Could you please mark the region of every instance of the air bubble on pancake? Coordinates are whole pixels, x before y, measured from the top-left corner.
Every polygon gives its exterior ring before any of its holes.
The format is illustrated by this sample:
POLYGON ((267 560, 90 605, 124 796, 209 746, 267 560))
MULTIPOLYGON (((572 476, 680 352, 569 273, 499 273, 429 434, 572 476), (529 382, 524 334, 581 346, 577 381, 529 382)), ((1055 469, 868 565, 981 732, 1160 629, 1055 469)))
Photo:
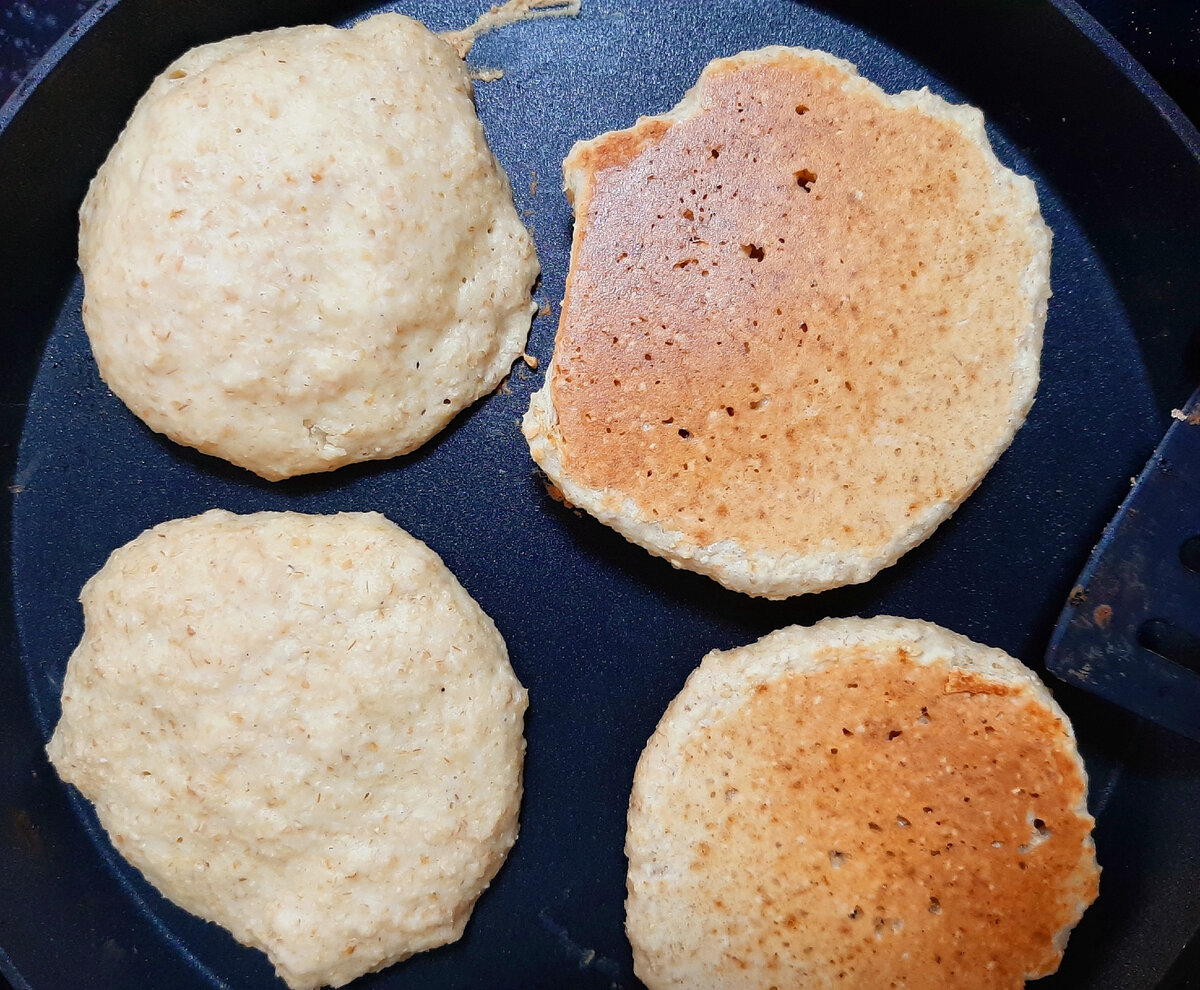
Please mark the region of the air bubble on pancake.
POLYGON ((1035 816, 1030 810, 1027 814, 1027 822, 1031 827, 1032 833, 1028 842, 1018 846, 1018 852, 1023 855, 1031 851, 1051 838, 1053 834, 1052 830, 1048 828, 1042 819, 1035 816))

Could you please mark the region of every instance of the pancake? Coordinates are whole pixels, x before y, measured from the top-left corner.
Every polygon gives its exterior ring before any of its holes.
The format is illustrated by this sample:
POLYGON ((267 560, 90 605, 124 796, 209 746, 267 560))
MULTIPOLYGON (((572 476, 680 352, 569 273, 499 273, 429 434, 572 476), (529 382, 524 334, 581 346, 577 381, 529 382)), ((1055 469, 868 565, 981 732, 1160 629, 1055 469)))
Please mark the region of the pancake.
POLYGON ((460 937, 476 900, 500 867, 517 836, 526 698, 496 627, 431 550, 377 513, 306 516, 292 512, 238 515, 216 510, 154 527, 117 551, 82 590, 85 632, 66 669, 60 719, 47 749, 58 774, 88 797, 115 848, 161 892, 181 907, 227 928, 241 942, 263 949, 289 987, 339 986, 367 972, 460 937))
POLYGON ((637 973, 651 990, 673 987, 763 988, 778 987, 1014 988, 1057 969, 1068 935, 1099 889, 1085 774, 1067 718, 1035 675, 1011 657, 928 623, 880 616, 874 619, 828 619, 814 626, 782 629, 746 647, 707 655, 665 714, 638 762, 629 810, 627 926, 637 973))
POLYGON ((651 552, 748 594, 779 598, 867 580, 928 536, 971 492, 1014 437, 1034 399, 1049 289, 1050 232, 1041 217, 1033 183, 1004 167, 991 150, 978 109, 951 105, 925 90, 889 96, 843 61, 821 52, 776 47, 715 60, 674 111, 575 145, 563 166, 576 221, 566 292, 547 381, 533 397, 523 425, 533 458, 564 497, 651 552))
POLYGON ((451 46, 409 17, 382 13, 345 30, 315 24, 242 36, 192 49, 152 83, 90 187, 80 213, 80 265, 84 278, 83 320, 101 376, 116 395, 153 430, 273 480, 408 453, 437 433, 460 411, 496 387, 523 350, 535 307, 530 294, 539 269, 533 242, 516 213, 507 179, 489 148, 475 110, 468 71, 451 46))

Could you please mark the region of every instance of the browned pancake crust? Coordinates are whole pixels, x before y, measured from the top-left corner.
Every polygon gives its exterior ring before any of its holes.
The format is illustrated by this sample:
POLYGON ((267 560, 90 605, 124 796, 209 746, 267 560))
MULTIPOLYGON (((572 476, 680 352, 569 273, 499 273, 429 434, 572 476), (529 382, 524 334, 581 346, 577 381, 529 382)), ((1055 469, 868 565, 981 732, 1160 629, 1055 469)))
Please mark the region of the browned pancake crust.
MULTIPOLYGON (((815 673, 791 673, 753 688, 745 704, 691 736, 681 753, 681 768, 654 798, 655 815, 669 807, 669 821, 695 823, 689 857, 676 866, 703 878, 677 904, 670 884, 643 892, 664 912, 708 919, 687 938, 725 948, 713 970, 713 985, 950 988, 1014 988, 1057 967, 1066 933, 1098 890, 1085 804, 1086 785, 1062 720, 1021 683, 1005 684, 970 671, 912 662, 902 646, 882 651, 829 647, 815 661, 832 665, 815 673)), ((677 985, 668 979, 657 982, 641 972, 652 986, 677 985)))
POLYGON ((1016 331, 1029 321, 1029 303, 1018 284, 1033 255, 1025 219, 1006 214, 1009 201, 979 147, 951 121, 912 108, 897 112, 864 88, 844 87, 846 73, 826 60, 787 53, 771 59, 719 63, 701 78, 700 111, 674 123, 653 119, 577 147, 566 167, 584 177, 575 185, 576 235, 551 380, 565 473, 584 488, 619 490, 664 526, 703 546, 727 538, 747 548, 787 548, 802 553, 849 547, 869 557, 933 504, 965 498, 1006 443, 1011 425, 1016 331))
MULTIPOLYGON (((814 687, 828 697, 814 709, 812 681, 801 676, 760 688, 739 717, 720 727, 723 742, 746 757, 721 784, 736 795, 718 800, 707 825, 716 844, 750 834, 760 854, 756 882, 723 884, 714 893, 729 914, 725 933, 754 926, 757 898, 786 931, 812 930, 811 919, 822 917, 822 942, 808 944, 798 953, 852 974, 858 986, 886 986, 891 979, 926 988, 961 986, 968 971, 977 987, 1021 987, 1027 966, 1044 972, 1058 963, 1051 937, 1074 918, 1076 897, 1065 904, 1053 896, 1059 878, 1073 872, 1090 827, 1075 814, 1083 786, 1071 759, 1046 743, 1061 733, 1048 711, 1027 701, 1016 713, 995 699, 1014 690, 962 674, 951 684, 945 670, 909 665, 899 679, 869 658, 839 665, 840 684, 814 687), (862 697, 882 699, 900 718, 877 716, 858 729, 862 697), (796 822, 804 822, 806 844, 794 843, 796 822), (1051 837, 1037 845, 1037 821, 1051 837)), ((694 851, 699 860, 712 852, 703 842, 694 851)))

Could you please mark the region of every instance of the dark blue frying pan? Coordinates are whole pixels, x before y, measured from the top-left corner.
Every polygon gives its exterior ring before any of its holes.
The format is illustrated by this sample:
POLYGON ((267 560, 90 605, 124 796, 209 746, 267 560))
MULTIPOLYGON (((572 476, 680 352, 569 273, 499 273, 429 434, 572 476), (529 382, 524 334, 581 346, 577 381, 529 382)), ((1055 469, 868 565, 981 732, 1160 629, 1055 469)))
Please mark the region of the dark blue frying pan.
MULTIPOLYGON (((435 548, 498 624, 531 696, 522 834, 507 865, 479 904, 463 941, 362 980, 364 987, 637 987, 622 929, 624 815, 634 762, 665 706, 706 650, 747 642, 775 627, 832 615, 889 613, 931 619, 1039 666, 1052 626, 1094 542, 1195 381, 1200 278, 1200 138, 1153 82, 1073 4, 993 0, 959 3, 585 0, 583 17, 521 24, 481 40, 470 60, 506 70, 502 80, 478 86, 478 110, 534 229, 544 269, 540 296, 556 302, 562 294, 572 217, 558 188, 560 162, 573 141, 671 107, 710 58, 774 42, 828 48, 890 90, 922 86, 984 108, 1000 158, 1037 179, 1046 217, 1057 237, 1040 395, 1026 427, 977 492, 928 542, 867 585, 779 603, 751 600, 670 567, 547 497, 518 433, 518 419, 541 376, 518 365, 509 392, 482 400, 425 450, 401 460, 274 486, 163 440, 142 427, 99 382, 80 327, 75 212, 88 182, 150 78, 188 46, 256 28, 311 21, 344 22, 365 12, 361 4, 299 0, 208 0, 171 5, 125 0, 98 5, 0 114, 0 322, 5 348, 0 377, 0 450, 9 491, 0 512, 12 565, 0 572, 0 969, 17 988, 278 987, 265 958, 166 902, 112 852, 85 803, 58 783, 41 750, 57 715, 61 672, 82 628, 76 594, 112 550, 155 522, 208 509, 379 509, 435 548)), ((1045 988, 1158 987, 1200 922, 1200 748, 1063 684, 1056 692, 1075 722, 1089 770, 1103 878, 1100 898, 1074 934, 1062 970, 1045 988)), ((410 1, 398 5, 439 29, 468 23, 487 2, 410 1)), ((552 350, 554 319, 536 320, 529 350, 545 362, 552 350)))

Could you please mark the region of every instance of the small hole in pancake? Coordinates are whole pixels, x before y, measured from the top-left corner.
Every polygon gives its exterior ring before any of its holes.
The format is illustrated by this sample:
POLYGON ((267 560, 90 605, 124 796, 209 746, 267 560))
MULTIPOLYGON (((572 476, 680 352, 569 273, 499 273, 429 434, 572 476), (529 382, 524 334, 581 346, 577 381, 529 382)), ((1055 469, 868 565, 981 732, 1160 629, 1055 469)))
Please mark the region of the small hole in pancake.
POLYGON ((808 112, 809 108, 805 105, 801 104, 795 105, 795 111, 797 115, 802 115, 808 112))
POLYGON ((1029 852, 1048 840, 1053 834, 1052 830, 1048 828, 1042 819, 1030 816, 1028 820, 1032 829, 1032 833, 1028 842, 1018 846, 1018 852, 1023 855, 1029 852))
POLYGON ((810 193, 812 184, 817 180, 817 174, 807 169, 801 169, 794 173, 797 185, 805 191, 810 193))
POLYGON ((687 429, 681 428, 678 431, 679 436, 684 439, 691 439, 691 434, 687 429))
POLYGON ((828 853, 832 869, 840 869, 847 858, 847 855, 839 851, 835 850, 828 853))
POLYGON ((889 731, 887 737, 889 741, 893 740, 903 734, 901 730, 895 729, 889 731))
POLYGON ((935 896, 930 896, 929 901, 929 912, 936 915, 941 914, 942 911, 939 899, 935 896))
POLYGON ((725 410, 728 416, 732 417, 735 415, 735 411, 733 407, 727 406, 725 410))
POLYGON ((710 154, 713 159, 717 159, 719 156, 719 151, 716 147, 710 150, 710 154))
POLYGON ((742 244, 741 249, 752 259, 761 262, 765 256, 765 252, 762 247, 751 243, 752 244, 742 244))
POLYGON ((908 819, 903 816, 897 816, 896 823, 898 827, 902 828, 906 828, 910 827, 911 823, 908 819))

